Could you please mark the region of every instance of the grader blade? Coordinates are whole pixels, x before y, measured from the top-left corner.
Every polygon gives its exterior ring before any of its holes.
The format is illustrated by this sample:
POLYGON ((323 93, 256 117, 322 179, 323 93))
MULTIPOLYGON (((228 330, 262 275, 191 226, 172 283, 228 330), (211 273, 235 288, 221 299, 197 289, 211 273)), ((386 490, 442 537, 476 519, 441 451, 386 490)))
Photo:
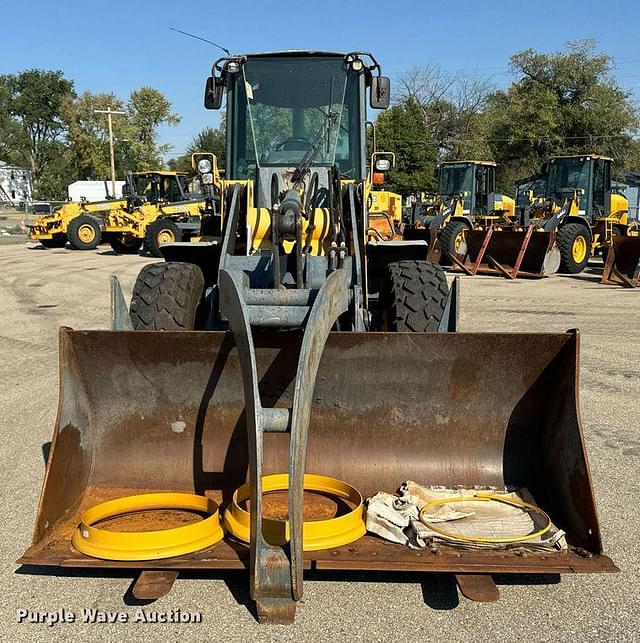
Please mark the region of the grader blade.
POLYGON ((622 236, 614 236, 605 263, 601 283, 611 285, 621 285, 633 288, 640 286, 640 237, 622 236))
MULTIPOLYGON (((311 402, 306 471, 347 481, 366 498, 381 490, 392 492, 407 478, 428 485, 522 487, 566 534, 569 549, 554 553, 459 549, 449 544, 438 547, 438 555, 429 555, 367 535, 348 546, 304 553, 304 568, 444 572, 459 574, 599 572, 617 570, 604 554, 577 406, 578 333, 545 334, 373 333, 333 332, 328 336, 311 402)), ((248 477, 249 455, 241 364, 231 332, 74 331, 63 327, 60 337, 60 404, 32 543, 19 562, 31 565, 98 568, 127 567, 141 570, 232 569, 249 567, 249 547, 229 537, 207 549, 171 558, 132 563, 104 560, 82 555, 70 543, 83 511, 105 500, 146 492, 177 491, 202 493, 225 506, 248 477)), ((266 331, 255 334, 255 357, 261 400, 275 408, 291 406, 302 335, 299 331, 266 331)), ((288 471, 289 435, 281 431, 264 434, 264 475, 288 471)), ((158 517, 144 512, 127 516, 127 530, 158 529, 158 517)), ((326 513, 326 497, 305 497, 305 519, 326 513)))
POLYGON ((518 277, 543 277, 556 273, 560 263, 560 255, 555 243, 555 233, 537 231, 530 227, 524 231, 498 230, 491 227, 486 230, 466 230, 464 234, 467 247, 467 254, 464 260, 458 257, 452 257, 454 264, 468 275, 483 274, 498 274, 511 279, 518 277))

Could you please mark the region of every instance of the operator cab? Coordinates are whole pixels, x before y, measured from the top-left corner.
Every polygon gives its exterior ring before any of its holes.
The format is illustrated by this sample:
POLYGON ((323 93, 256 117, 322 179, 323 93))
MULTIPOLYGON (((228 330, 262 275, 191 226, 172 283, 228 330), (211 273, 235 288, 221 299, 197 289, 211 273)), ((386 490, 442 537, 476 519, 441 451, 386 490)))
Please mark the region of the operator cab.
POLYGON ((491 210, 490 197, 495 187, 495 164, 491 162, 463 161, 461 162, 448 162, 438 165, 439 189, 440 196, 449 199, 461 195, 463 200, 463 214, 487 214, 491 210))
POLYGON ((132 193, 127 196, 134 196, 143 202, 153 203, 162 202, 173 203, 188 200, 187 192, 188 180, 188 173, 166 172, 159 172, 140 172, 132 174, 129 189, 132 193))
POLYGON ((608 214, 609 210, 611 187, 611 159, 607 157, 592 155, 556 157, 549 160, 549 172, 547 186, 547 195, 558 200, 577 194, 579 198, 579 214, 594 219, 608 214))
POLYGON ((389 80, 380 75, 379 66, 370 54, 359 53, 301 52, 284 52, 226 57, 217 61, 208 80, 205 95, 205 107, 219 108, 225 87, 227 98, 227 132, 226 177, 231 180, 250 180, 254 182, 253 207, 271 207, 279 195, 306 180, 308 184, 318 181, 314 191, 319 207, 328 197, 331 182, 342 180, 364 180, 366 176, 365 95, 367 87, 371 87, 371 107, 384 109, 389 103, 389 80), (365 64, 364 57, 370 58, 372 64, 365 64))

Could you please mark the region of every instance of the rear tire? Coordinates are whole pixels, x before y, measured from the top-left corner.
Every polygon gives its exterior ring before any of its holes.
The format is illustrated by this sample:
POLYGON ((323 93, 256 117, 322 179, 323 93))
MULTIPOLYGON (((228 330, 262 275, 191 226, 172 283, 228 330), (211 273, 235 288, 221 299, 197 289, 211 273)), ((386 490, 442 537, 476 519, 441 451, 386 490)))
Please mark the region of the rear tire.
POLYGON ((114 236, 109 239, 109 243, 114 252, 121 254, 136 254, 139 250, 142 244, 142 240, 136 237, 129 235, 123 234, 114 236))
POLYGON ((182 240, 182 235, 179 228, 172 220, 162 218, 155 221, 148 226, 145 233, 145 238, 144 242, 146 250, 154 257, 163 257, 160 248, 161 243, 178 242, 182 240))
POLYGON ((49 249, 62 248, 66 247, 67 240, 67 236, 64 234, 53 235, 53 238, 49 239, 42 239, 38 240, 40 244, 44 247, 49 249))
POLYGON ((427 261, 405 260, 389 264, 380 297, 379 309, 380 315, 380 328, 387 331, 436 332, 443 316, 449 290, 444 271, 441 266, 427 261))
POLYGON ((96 220, 90 216, 86 215, 80 215, 72 220, 68 225, 67 234, 69 240, 73 248, 79 250, 91 250, 96 248, 101 242, 101 233, 100 226, 96 220))
POLYGON ((138 275, 133 291, 130 310, 134 330, 195 330, 198 324, 205 283, 201 269, 193 264, 178 262, 169 262, 165 263, 155 263, 144 266, 138 275))
POLYGON ((442 256, 441 263, 448 266, 451 262, 450 255, 456 255, 461 254, 466 255, 466 251, 460 252, 461 248, 459 243, 464 242, 464 237, 460 238, 464 231, 470 229, 468 225, 460 221, 455 221, 449 223, 442 228, 440 235, 440 242, 442 249, 442 256))
POLYGON ((583 271, 587 264, 591 254, 591 237, 587 227, 579 223, 568 223, 560 228, 557 235, 557 243, 561 257, 560 273, 577 274, 583 271))

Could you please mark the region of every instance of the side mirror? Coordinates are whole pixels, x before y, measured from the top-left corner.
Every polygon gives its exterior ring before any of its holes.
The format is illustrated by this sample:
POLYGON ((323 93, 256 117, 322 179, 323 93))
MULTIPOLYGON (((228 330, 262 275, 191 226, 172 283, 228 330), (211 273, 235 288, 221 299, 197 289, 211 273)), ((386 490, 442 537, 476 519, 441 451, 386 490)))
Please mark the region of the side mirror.
POLYGON ((224 86, 222 79, 211 76, 207 78, 206 82, 204 98, 204 105, 206 109, 219 110, 222 104, 224 86))
POLYGON ((387 77, 374 75, 371 79, 370 94, 370 105, 372 109, 384 109, 388 108, 390 101, 390 79, 387 77))

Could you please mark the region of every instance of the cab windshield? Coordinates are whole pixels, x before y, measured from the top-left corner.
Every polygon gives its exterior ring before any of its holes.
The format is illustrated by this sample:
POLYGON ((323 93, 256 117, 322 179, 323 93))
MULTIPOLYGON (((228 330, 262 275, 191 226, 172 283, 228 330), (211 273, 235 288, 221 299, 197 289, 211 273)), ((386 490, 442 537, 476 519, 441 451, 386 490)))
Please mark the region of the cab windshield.
POLYGON ((459 164, 454 165, 448 165, 440 167, 440 194, 450 196, 465 192, 466 191, 470 192, 472 188, 473 174, 473 167, 469 165, 459 164))
POLYGON ((184 186, 181 180, 182 176, 154 174, 140 174, 134 175, 135 190, 137 195, 144 198, 149 202, 156 202, 162 200, 172 202, 176 202, 183 199, 184 186))
POLYGON ((452 196, 460 194, 464 195, 464 208, 469 209, 471 201, 473 182, 473 174, 474 170, 472 165, 465 164, 441 165, 440 172, 440 183, 439 194, 445 196, 452 196))
POLYGON ((588 193, 589 185, 589 176, 590 164, 588 159, 582 158, 565 158, 563 159, 557 159, 550 164, 548 182, 548 194, 553 195, 568 190, 584 190, 584 194, 588 193))
POLYGON ((360 165, 360 144, 358 74, 347 67, 341 57, 249 58, 235 76, 235 88, 231 122, 231 178, 254 178, 258 167, 278 166, 295 167, 305 160, 316 166, 330 166, 337 165, 342 175, 356 179, 360 165))

